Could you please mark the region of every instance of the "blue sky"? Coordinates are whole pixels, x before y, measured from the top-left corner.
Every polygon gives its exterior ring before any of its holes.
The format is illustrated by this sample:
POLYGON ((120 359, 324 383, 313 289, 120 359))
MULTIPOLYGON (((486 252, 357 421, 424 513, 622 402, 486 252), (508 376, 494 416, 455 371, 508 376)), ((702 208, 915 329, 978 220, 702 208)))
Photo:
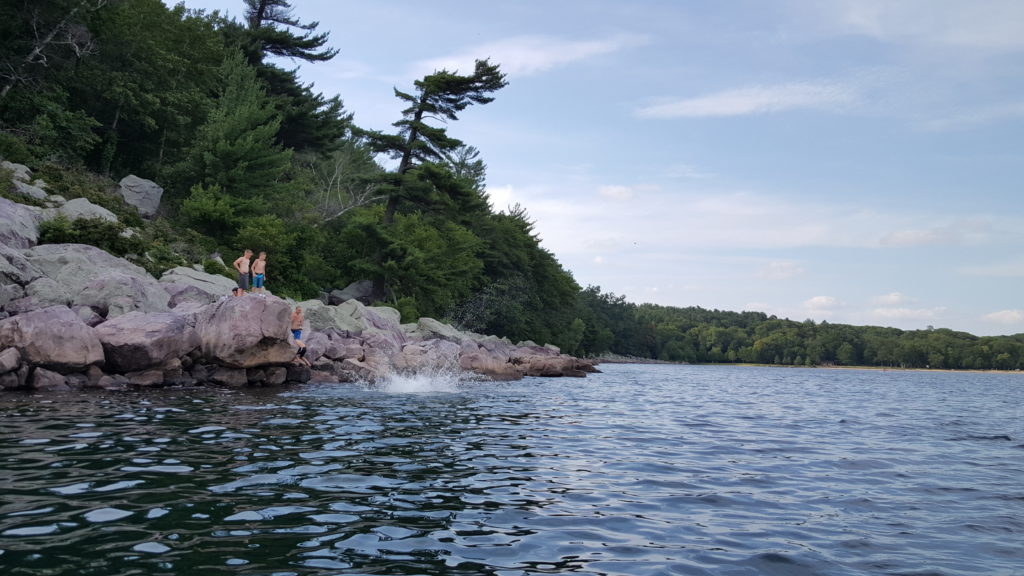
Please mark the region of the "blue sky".
MULTIPOLYGON (((535 221, 542 242, 583 286, 594 285, 632 301, 738 311, 755 310, 793 319, 917 329, 936 326, 985 335, 1024 333, 1024 176, 1024 2, 1017 0, 747 0, 705 1, 510 0, 502 2, 292 0, 301 21, 318 21, 340 53, 332 62, 302 66, 301 77, 327 95, 340 95, 360 126, 388 131, 402 109, 391 89, 411 90, 413 81, 440 68, 470 72, 474 58, 489 58, 507 72, 509 84, 491 104, 467 109, 448 132, 479 149, 488 167, 488 192, 497 210, 520 203, 535 221)), ((243 15, 242 0, 186 0, 185 6, 243 15)))

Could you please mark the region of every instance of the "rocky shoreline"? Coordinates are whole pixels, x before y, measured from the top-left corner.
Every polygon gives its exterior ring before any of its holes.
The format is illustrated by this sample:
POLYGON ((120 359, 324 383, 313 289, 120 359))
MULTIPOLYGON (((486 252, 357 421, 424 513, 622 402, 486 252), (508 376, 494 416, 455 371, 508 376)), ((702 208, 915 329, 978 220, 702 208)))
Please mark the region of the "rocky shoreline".
MULTIPOLYGON (((307 382, 376 382, 396 374, 458 370, 482 379, 514 380, 529 376, 586 376, 598 362, 561 354, 557 348, 465 332, 430 318, 402 325, 397 309, 367 306, 354 299, 330 299, 293 302, 270 295, 230 296, 233 280, 195 268, 181 267, 166 271, 157 279, 137 265, 92 246, 80 244, 38 244, 38 223, 47 217, 45 210, 0 198, 0 390, 55 391, 88 388, 118 390, 140 387, 213 385, 232 386, 267 386, 307 382), (302 307, 306 320, 302 336, 311 366, 293 363, 298 349, 289 329, 293 307, 302 307)), ((60 204, 60 199, 44 194, 45 183, 34 181, 31 187, 42 199, 60 204)), ((20 165, 15 165, 15 180, 27 186, 28 174, 20 165)), ((153 200, 143 198, 137 207, 142 215, 149 214, 153 200)))

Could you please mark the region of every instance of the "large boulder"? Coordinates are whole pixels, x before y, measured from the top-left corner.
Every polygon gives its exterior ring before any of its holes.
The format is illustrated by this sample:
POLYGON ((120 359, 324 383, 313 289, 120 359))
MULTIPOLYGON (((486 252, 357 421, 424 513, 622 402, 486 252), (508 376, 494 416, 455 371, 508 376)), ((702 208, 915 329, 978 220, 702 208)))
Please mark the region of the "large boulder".
POLYGON ((291 308, 288 303, 277 298, 247 294, 243 296, 226 298, 206 307, 196 320, 196 329, 200 336, 202 357, 209 362, 235 368, 248 368, 258 366, 289 363, 294 357, 297 349, 290 339, 290 326, 291 308))
POLYGON ((168 312, 170 296, 154 279, 115 272, 96 277, 87 282, 75 296, 73 303, 77 306, 88 306, 109 319, 132 311, 153 312, 168 312))
POLYGON ((233 288, 237 286, 236 281, 217 274, 211 274, 186 267, 177 267, 164 272, 159 281, 165 284, 164 288, 175 300, 174 305, 181 301, 190 300, 205 303, 211 303, 226 295, 230 294, 233 288), (181 286, 190 286, 193 290, 186 289, 181 286))
POLYGON ((104 355, 102 346, 94 330, 83 323, 73 311, 63 305, 28 312, 0 321, 0 348, 17 348, 24 362, 62 372, 80 372, 93 365, 104 365, 104 355))
POLYGON ((29 248, 36 245, 39 235, 39 225, 42 219, 42 209, 18 204, 0 196, 0 245, 15 248, 29 248))
POLYGON ((95 204, 84 198, 76 198, 66 202, 58 208, 54 209, 56 212, 70 220, 87 219, 99 219, 111 222, 118 222, 117 216, 106 208, 95 204))
POLYGON ((399 372, 421 372, 438 373, 451 372, 459 368, 460 345, 451 341, 438 339, 433 339, 405 345, 400 352, 394 355, 391 360, 392 367, 399 372))
POLYGON ((162 366, 169 362, 185 356, 200 345, 199 333, 187 324, 184 317, 171 313, 152 313, 130 312, 103 323, 95 328, 95 332, 101 343, 105 353, 107 369, 123 373, 139 371, 162 366))
POLYGON ((44 244, 22 251, 25 260, 45 276, 61 284, 69 294, 73 295, 72 305, 90 307, 105 317, 114 317, 133 310, 145 312, 165 312, 169 310, 169 296, 156 280, 142 268, 93 246, 78 244, 44 244))
POLYGON ((155 282, 151 275, 142 268, 122 258, 116 257, 97 247, 81 244, 45 244, 23 251, 23 256, 43 274, 76 290, 98 276, 106 275, 112 272, 118 272, 155 282))
POLYGON ((459 364, 461 368, 490 378, 494 380, 507 381, 522 378, 523 372, 519 367, 511 363, 509 354, 507 350, 496 347, 489 348, 472 341, 466 341, 462 343, 459 358, 459 364))
POLYGON ((328 306, 318 300, 308 300, 297 303, 302 310, 310 329, 314 331, 329 331, 333 330, 350 333, 361 333, 366 326, 361 320, 353 317, 351 313, 351 308, 342 308, 338 306, 328 306))
POLYGON ((332 305, 340 304, 349 300, 356 300, 367 305, 372 302, 372 291, 373 285, 372 281, 366 280, 360 280, 352 283, 342 290, 334 290, 329 293, 328 298, 328 303, 332 305))
POLYGON ((164 190, 154 182, 132 175, 128 175, 119 182, 117 193, 124 199, 126 203, 135 207, 143 218, 151 218, 157 213, 164 190))

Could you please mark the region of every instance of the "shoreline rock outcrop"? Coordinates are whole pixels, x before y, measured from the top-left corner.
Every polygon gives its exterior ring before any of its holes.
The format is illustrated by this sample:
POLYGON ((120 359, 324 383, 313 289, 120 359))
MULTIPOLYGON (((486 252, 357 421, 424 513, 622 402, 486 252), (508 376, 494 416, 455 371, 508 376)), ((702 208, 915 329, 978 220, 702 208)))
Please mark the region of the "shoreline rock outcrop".
POLYGON ((137 266, 89 245, 55 244, 19 249, 0 245, 0 390, 57 391, 84 388, 119 390, 134 387, 213 385, 228 386, 270 386, 311 381, 376 383, 397 374, 460 372, 482 379, 505 381, 529 377, 582 376, 596 371, 595 362, 562 354, 555 348, 465 332, 428 317, 403 326, 397 309, 367 306, 354 299, 331 305, 316 299, 295 303, 270 295, 218 296, 214 291, 229 292, 230 279, 191 269, 171 269, 159 281, 137 266), (298 305, 307 317, 302 336, 310 365, 294 363, 298 346, 290 331, 291 310, 298 305))
MULTIPOLYGON (((367 306, 370 284, 362 280, 320 299, 295 303, 269 295, 229 296, 234 280, 183 266, 169 270, 158 279, 139 266, 93 246, 78 244, 38 244, 40 223, 59 214, 70 219, 96 217, 116 221, 116 215, 81 198, 68 200, 46 192, 46 183, 33 178, 29 167, 2 161, 0 168, 10 172, 12 188, 34 207, 0 197, 0 390, 124 389, 129 387, 186 386, 210 383, 225 386, 264 386, 298 382, 376 382, 396 374, 464 372, 481 379, 514 380, 529 376, 582 376, 595 371, 594 362, 561 354, 557 348, 468 333, 428 317, 404 326, 397 309, 367 306), (291 310, 298 305, 307 319, 302 332, 309 365, 295 361, 299 347, 290 333, 291 310)), ((153 218, 159 211, 162 189, 154 183, 129 175, 114 190, 144 218, 153 218)))

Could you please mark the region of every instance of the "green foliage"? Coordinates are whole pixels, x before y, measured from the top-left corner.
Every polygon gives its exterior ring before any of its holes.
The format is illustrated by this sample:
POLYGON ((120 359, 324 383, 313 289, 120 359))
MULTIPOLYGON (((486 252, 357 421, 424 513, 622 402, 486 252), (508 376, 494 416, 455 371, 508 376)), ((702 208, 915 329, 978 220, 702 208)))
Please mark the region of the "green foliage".
POLYGON ((230 197, 224 193, 218 185, 207 187, 200 185, 194 185, 189 196, 182 205, 179 216, 188 225, 203 233, 224 243, 235 229, 238 220, 230 197))
POLYGON ((234 272, 224 264, 217 260, 210 258, 202 260, 201 264, 205 273, 220 275, 229 278, 233 280, 236 279, 237 274, 234 272))
POLYGON ((43 222, 40 226, 39 244, 58 243, 74 243, 87 244, 101 248, 117 256, 140 255, 145 251, 146 247, 142 240, 136 236, 125 232, 125 227, 121 224, 97 218, 70 220, 61 214, 54 218, 43 222))
POLYGON ((415 323, 421 316, 416 303, 416 299, 412 297, 404 297, 399 299, 394 303, 394 307, 400 312, 400 321, 403 323, 415 323))

